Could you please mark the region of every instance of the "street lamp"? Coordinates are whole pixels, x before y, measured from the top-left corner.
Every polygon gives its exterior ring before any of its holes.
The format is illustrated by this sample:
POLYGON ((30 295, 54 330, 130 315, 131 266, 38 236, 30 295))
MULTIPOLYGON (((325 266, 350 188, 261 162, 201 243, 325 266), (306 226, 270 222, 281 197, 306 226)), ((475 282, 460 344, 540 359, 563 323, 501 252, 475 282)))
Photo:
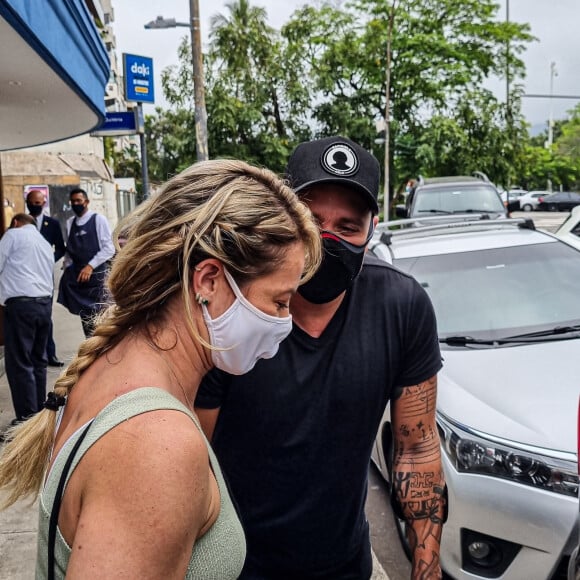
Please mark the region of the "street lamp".
POLYGON ((175 18, 165 18, 162 16, 157 16, 157 18, 144 25, 144 29, 164 29, 178 27, 188 27, 192 26, 188 23, 176 22, 175 18))
POLYGON ((144 25, 145 29, 160 29, 180 27, 186 27, 190 28, 191 34, 191 42, 194 88, 195 114, 196 146, 197 161, 204 161, 209 158, 208 149, 207 126, 207 114, 205 104, 201 42, 199 10, 199 4, 198 0, 190 0, 190 23, 184 23, 178 22, 173 18, 166 18, 159 16, 154 20, 144 25))

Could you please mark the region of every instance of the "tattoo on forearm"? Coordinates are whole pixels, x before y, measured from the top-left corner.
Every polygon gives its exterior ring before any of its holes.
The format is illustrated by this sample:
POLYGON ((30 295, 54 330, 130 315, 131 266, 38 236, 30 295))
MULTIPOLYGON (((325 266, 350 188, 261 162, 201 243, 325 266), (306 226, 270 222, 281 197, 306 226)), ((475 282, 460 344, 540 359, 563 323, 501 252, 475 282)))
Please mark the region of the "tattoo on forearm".
POLYGON ((441 577, 439 565, 439 555, 432 551, 431 555, 432 557, 431 562, 428 562, 424 559, 420 559, 415 568, 415 573, 413 578, 420 580, 428 580, 441 577))
POLYGON ((410 546, 414 555, 413 566, 413 579, 440 578, 439 548, 445 511, 445 483, 440 461, 440 443, 434 419, 436 399, 436 377, 433 378, 418 385, 403 388, 396 401, 396 422, 393 473, 393 490, 400 509, 400 515, 408 522, 407 533, 410 546))

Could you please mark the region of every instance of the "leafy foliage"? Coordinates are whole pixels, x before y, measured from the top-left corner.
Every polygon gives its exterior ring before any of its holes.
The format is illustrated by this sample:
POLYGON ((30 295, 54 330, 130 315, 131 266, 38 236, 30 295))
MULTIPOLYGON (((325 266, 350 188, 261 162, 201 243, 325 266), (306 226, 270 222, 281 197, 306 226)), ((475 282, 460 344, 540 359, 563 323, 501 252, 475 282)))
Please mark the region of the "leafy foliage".
MULTIPOLYGON (((576 186, 580 178, 580 108, 576 109, 571 120, 556 127, 553 150, 545 150, 542 138, 530 139, 521 112, 521 87, 516 83, 526 75, 521 55, 533 38, 528 25, 503 21, 494 0, 319 0, 296 10, 279 32, 268 25, 266 9, 251 5, 250 0, 234 0, 211 19, 210 42, 204 61, 209 147, 211 157, 237 157, 282 172, 289 154, 298 142, 314 137, 335 134, 347 135, 384 160, 384 150, 376 126, 384 118, 389 17, 393 18, 391 45, 390 122, 391 182, 401 184, 420 173, 431 176, 485 171, 494 182, 506 186, 512 183, 544 188, 548 178, 556 185, 576 186), (508 79, 512 89, 509 103, 502 102, 481 86, 491 76, 508 79)), ((161 181, 195 161, 194 97, 190 39, 185 36, 179 48, 179 64, 162 72, 163 91, 171 107, 145 119, 152 181, 161 181)), ((138 157, 135 151, 126 151, 116 166, 134 172, 138 157)))

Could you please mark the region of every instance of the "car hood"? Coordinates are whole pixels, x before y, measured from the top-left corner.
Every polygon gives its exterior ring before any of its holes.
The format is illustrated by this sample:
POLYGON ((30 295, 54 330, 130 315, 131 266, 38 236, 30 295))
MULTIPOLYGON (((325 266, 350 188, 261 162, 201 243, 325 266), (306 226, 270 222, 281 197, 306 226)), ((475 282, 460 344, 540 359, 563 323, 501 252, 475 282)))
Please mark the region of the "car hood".
POLYGON ((580 339, 571 339, 497 348, 473 349, 451 349, 442 351, 444 367, 439 374, 437 409, 453 420, 484 433, 512 441, 556 451, 577 452, 576 426, 580 381, 579 377, 580 339))

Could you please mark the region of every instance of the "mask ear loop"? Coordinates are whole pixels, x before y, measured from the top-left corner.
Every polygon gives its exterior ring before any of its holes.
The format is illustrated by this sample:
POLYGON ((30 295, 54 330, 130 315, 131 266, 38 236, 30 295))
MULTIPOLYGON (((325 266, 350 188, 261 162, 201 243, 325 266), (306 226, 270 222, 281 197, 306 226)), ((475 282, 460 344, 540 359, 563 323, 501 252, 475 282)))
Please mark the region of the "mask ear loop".
POLYGON ((374 225, 372 219, 371 221, 367 237, 363 243, 359 244, 354 244, 344 239, 333 232, 332 231, 324 230, 321 231, 321 235, 322 239, 331 239, 338 242, 343 245, 349 248, 354 252, 359 253, 365 250, 366 246, 373 236, 375 230, 374 225))

